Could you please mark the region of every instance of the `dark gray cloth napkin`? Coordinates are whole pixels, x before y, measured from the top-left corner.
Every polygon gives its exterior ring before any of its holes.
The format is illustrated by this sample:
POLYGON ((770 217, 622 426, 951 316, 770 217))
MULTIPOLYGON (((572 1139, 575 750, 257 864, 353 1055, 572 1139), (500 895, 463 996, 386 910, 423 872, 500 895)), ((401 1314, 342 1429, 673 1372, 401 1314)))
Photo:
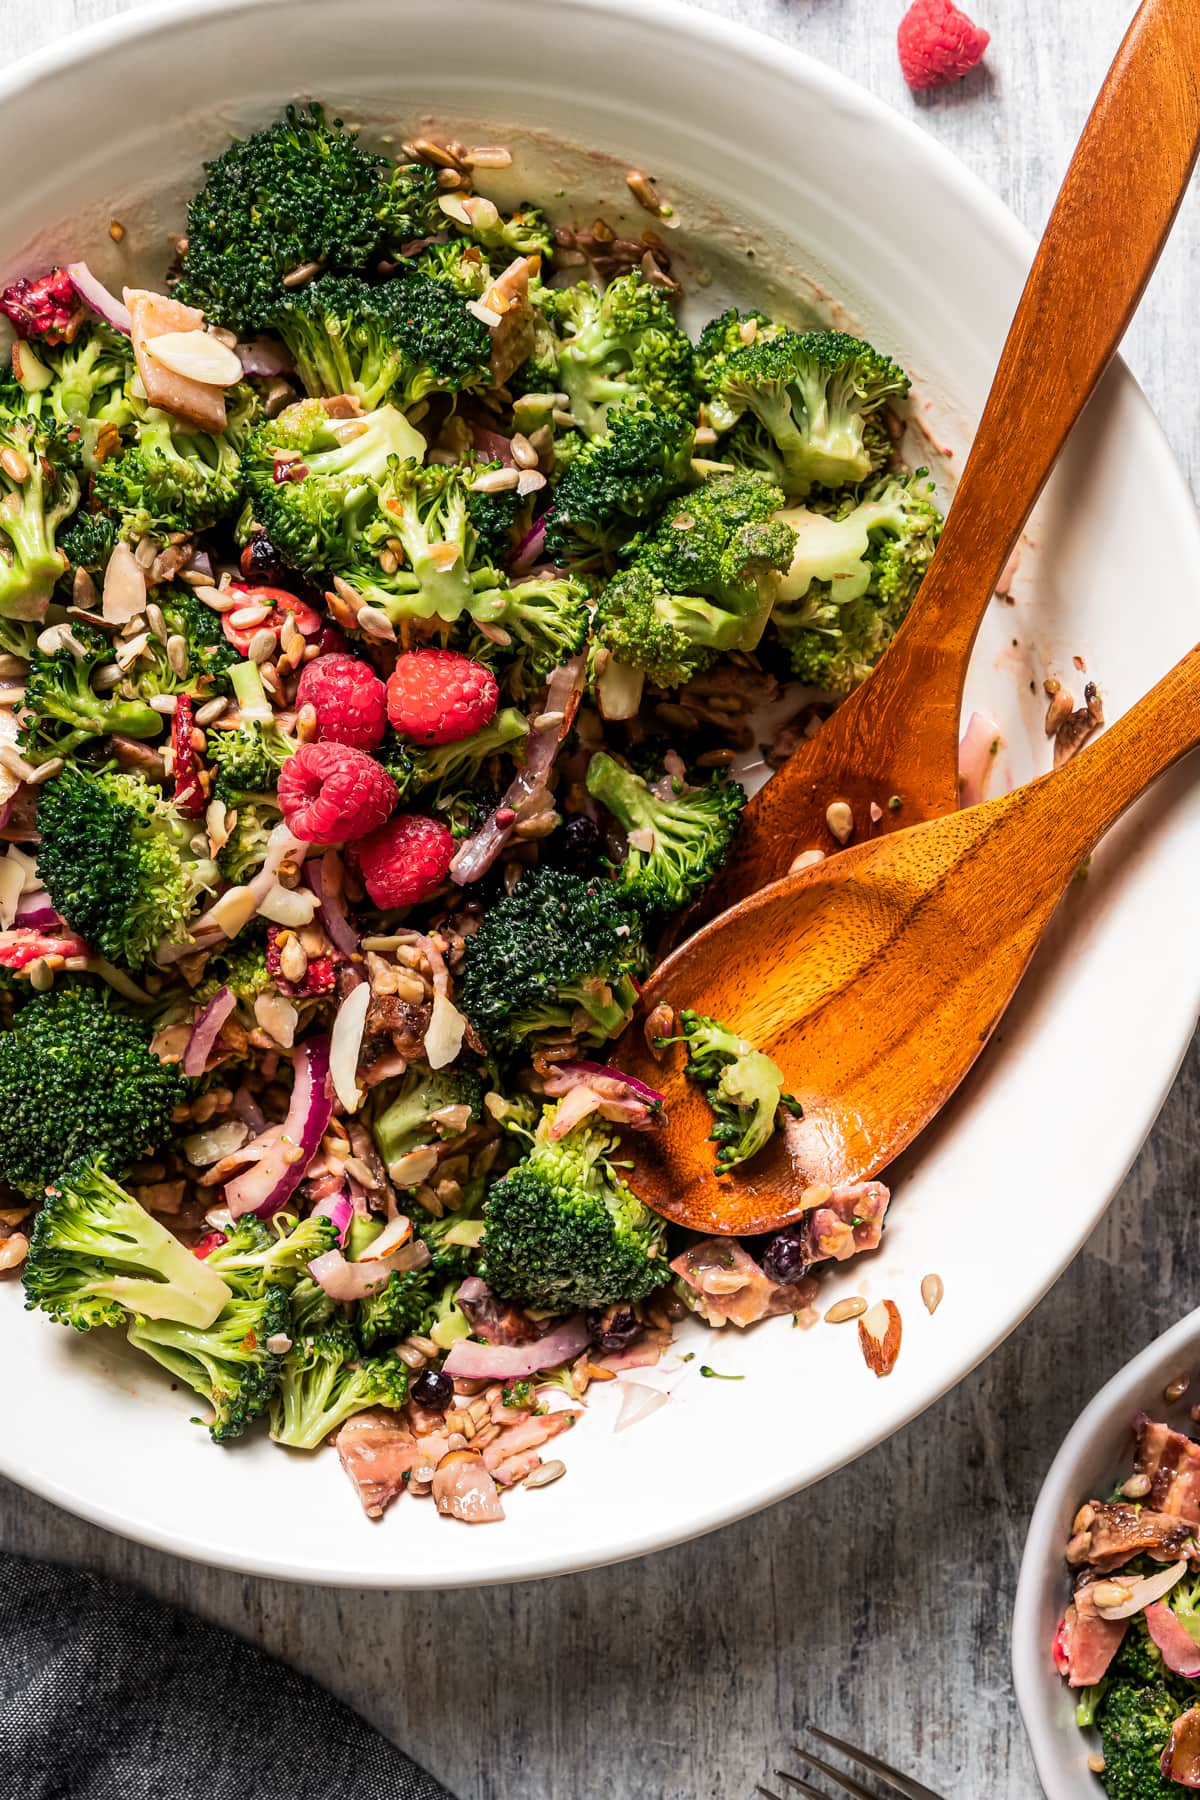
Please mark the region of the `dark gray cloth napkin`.
POLYGON ((341 1703, 288 1667, 211 1624, 118 1583, 79 1571, 0 1554, 0 1800, 454 1800, 443 1786, 341 1703))

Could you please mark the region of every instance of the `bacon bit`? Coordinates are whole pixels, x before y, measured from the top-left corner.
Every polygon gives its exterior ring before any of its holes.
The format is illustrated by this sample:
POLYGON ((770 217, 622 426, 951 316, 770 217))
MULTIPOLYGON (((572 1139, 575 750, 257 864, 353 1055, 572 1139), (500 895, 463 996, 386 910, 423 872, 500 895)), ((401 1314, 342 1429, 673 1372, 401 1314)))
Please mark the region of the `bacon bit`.
POLYGON ((198 818, 204 814, 207 804, 199 757, 193 745, 194 719, 193 701, 189 695, 181 694, 177 698, 171 734, 175 786, 174 803, 181 815, 187 818, 198 818))
POLYGON ((891 1373, 896 1363, 901 1345, 902 1323, 898 1308, 890 1299, 875 1304, 858 1322, 858 1331, 860 1346, 868 1366, 879 1378, 891 1373))

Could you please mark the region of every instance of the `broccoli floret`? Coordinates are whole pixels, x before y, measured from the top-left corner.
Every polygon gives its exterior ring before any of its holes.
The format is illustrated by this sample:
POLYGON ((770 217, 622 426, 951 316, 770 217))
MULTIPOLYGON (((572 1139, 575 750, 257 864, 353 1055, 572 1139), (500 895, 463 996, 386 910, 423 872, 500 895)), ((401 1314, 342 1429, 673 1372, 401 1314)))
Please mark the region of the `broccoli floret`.
POLYGON ((290 1292, 305 1274, 310 1261, 338 1246, 338 1230, 330 1218, 316 1215, 299 1221, 289 1214, 277 1214, 267 1225, 252 1216, 239 1220, 224 1242, 213 1247, 205 1261, 224 1279, 236 1296, 259 1299, 273 1286, 290 1292))
POLYGON ((653 534, 634 546, 632 564, 607 585, 597 605, 593 623, 593 638, 625 666, 639 670, 659 685, 675 687, 707 669, 721 651, 756 648, 777 595, 782 572, 790 567, 796 540, 790 527, 772 516, 784 499, 780 490, 753 475, 717 474, 667 513, 653 534))
POLYGON ((288 407, 252 430, 241 462, 256 522, 263 526, 279 556, 302 573, 319 574, 347 566, 355 557, 358 534, 376 507, 376 484, 385 476, 390 458, 422 458, 426 443, 396 407, 385 406, 351 420, 332 420, 320 399, 308 399, 288 407))
POLYGON ((163 1064, 150 1050, 150 1027, 120 1008, 104 988, 76 985, 59 987, 26 1000, 15 1014, 12 1029, 0 1034, 0 1115, 5 1123, 0 1138, 0 1178, 34 1199, 70 1163, 86 1152, 102 1155, 117 1170, 157 1151, 170 1135, 172 1110, 185 1097, 186 1085, 178 1065, 163 1064))
POLYGON ((240 938, 210 953, 205 966, 205 978, 191 993, 191 1001, 198 1008, 208 1003, 222 987, 228 988, 242 1004, 252 1007, 255 999, 274 985, 267 967, 265 947, 262 943, 244 943, 240 938))
POLYGON ((216 861, 221 874, 232 884, 241 885, 250 882, 262 867, 269 853, 271 835, 282 820, 282 813, 272 796, 242 796, 234 810, 236 816, 228 839, 218 851, 216 861))
POLYGON ((614 883, 539 866, 525 873, 511 894, 498 899, 486 912, 479 930, 469 938, 457 1000, 469 1019, 493 1048, 514 1050, 533 1034, 569 1030, 592 1042, 601 1042, 623 1030, 636 1000, 635 978, 645 971, 646 957, 638 914, 614 883))
POLYGON ((688 1054, 684 1073, 702 1087, 716 1119, 709 1139, 717 1144, 716 1171, 723 1175, 761 1150, 776 1129, 781 1109, 799 1117, 802 1109, 791 1096, 783 1092, 783 1073, 774 1061, 714 1019, 684 1009, 678 1016, 682 1037, 659 1042, 682 1041, 688 1054))
POLYGON ((772 613, 772 622, 789 654, 793 673, 808 684, 844 696, 863 680, 887 647, 905 617, 936 548, 942 525, 931 482, 920 472, 905 478, 888 477, 869 488, 856 503, 834 516, 797 507, 779 516, 795 533, 795 552, 772 613))
POLYGON ((435 1281, 429 1269, 418 1271, 393 1272, 383 1288, 359 1303, 356 1311, 355 1326, 359 1344, 368 1352, 380 1343, 395 1343, 415 1333, 426 1334, 434 1317, 436 1300, 435 1281))
MULTIPOLYGON (((101 322, 86 325, 71 341, 55 349, 40 349, 47 385, 31 399, 41 417, 55 420, 62 428, 76 432, 83 467, 93 472, 101 461, 118 447, 121 432, 131 424, 135 415, 127 387, 134 371, 129 341, 101 322)), ((21 377, 26 378, 29 357, 21 354, 21 377)))
POLYGON ((541 209, 531 203, 523 203, 518 210, 506 218, 492 202, 480 196, 472 196, 463 201, 471 223, 465 227, 458 225, 459 230, 465 229, 484 252, 493 266, 500 267, 517 257, 549 257, 553 249, 553 233, 541 209))
POLYGON ((697 379, 707 423, 721 433, 737 422, 738 412, 732 411, 722 398, 721 389, 730 356, 757 342, 764 342, 781 334, 785 329, 760 312, 741 313, 734 307, 708 322, 701 332, 696 344, 696 365, 697 379))
POLYGON ((437 1145, 462 1132, 482 1117, 482 1085, 478 1076, 469 1070, 447 1069, 435 1071, 415 1062, 404 1072, 396 1086, 389 1085, 386 1091, 387 1105, 376 1111, 371 1127, 379 1153, 390 1172, 408 1152, 422 1145, 437 1145), (442 1120, 436 1116, 450 1108, 460 1109, 442 1120))
POLYGON ((248 796, 253 800, 272 793, 276 788, 280 769, 297 748, 296 742, 275 723, 243 722, 231 731, 215 731, 210 734, 208 754, 215 770, 213 793, 228 805, 237 806, 248 796))
POLYGON ((604 431, 611 409, 639 400, 692 422, 697 400, 693 349, 662 292, 645 281, 639 271, 617 277, 602 293, 586 282, 562 290, 542 289, 541 304, 556 323, 563 340, 558 354, 557 385, 569 395, 569 411, 589 439, 604 431))
POLYGON ((479 299, 492 278, 489 267, 476 244, 454 237, 446 241, 429 244, 412 260, 412 265, 420 274, 449 286, 461 300, 479 299))
POLYGON ((1106 1694, 1097 1713, 1105 1761, 1103 1781, 1111 1800, 1171 1800, 1178 1786, 1162 1774, 1159 1761, 1169 1739, 1172 1725, 1181 1708, 1161 1681, 1142 1682, 1115 1679, 1106 1694))
MULTIPOLYGON (((386 613, 394 623, 406 618, 437 618, 449 625, 477 604, 477 595, 495 592, 501 578, 489 564, 479 561, 478 539, 471 518, 469 485, 475 474, 469 467, 437 465, 423 467, 419 460, 393 461, 379 490, 377 515, 364 536, 364 548, 374 560, 392 542, 402 545, 405 564, 389 574, 364 557, 347 577, 368 602, 386 613)), ((488 617, 496 609, 494 600, 486 606, 488 617)))
POLYGON ((658 799, 645 780, 601 751, 588 764, 586 783, 589 793, 606 807, 627 834, 638 833, 638 840, 630 843, 618 878, 623 891, 647 913, 676 913, 693 899, 724 865, 747 797, 740 784, 715 777, 708 786, 684 790, 678 782, 671 797, 658 799), (650 832, 648 847, 640 834, 650 832))
POLYGON ((100 460, 92 479, 95 500, 120 519, 120 535, 134 542, 149 533, 161 537, 172 532, 192 533, 215 525, 235 509, 241 497, 240 451, 258 403, 248 386, 230 389, 228 424, 220 437, 185 427, 168 413, 154 408, 142 408, 137 419, 134 442, 120 453, 100 460))
POLYGON ((549 1135, 558 1107, 548 1109, 527 1157, 491 1186, 486 1209, 480 1273, 501 1297, 556 1313, 643 1299, 670 1278, 663 1221, 642 1204, 611 1162, 620 1140, 611 1128, 587 1119, 556 1142, 549 1135))
MULTIPOLYGON (((482 562, 502 568, 506 566, 513 552, 514 529, 528 503, 514 488, 491 491, 476 491, 473 487, 468 494, 468 511, 471 526, 475 534, 477 558, 482 562)), ((499 462, 476 462, 470 471, 473 483, 483 474, 503 467, 499 462)))
POLYGON ((337 1323, 295 1344, 284 1360, 281 1380, 271 1403, 270 1435, 275 1441, 299 1449, 314 1449, 351 1415, 371 1407, 380 1406, 395 1410, 406 1404, 409 1374, 405 1363, 393 1357, 368 1358, 360 1355, 352 1330, 337 1323))
POLYGON ((109 514, 101 510, 92 510, 81 507, 57 536, 57 548, 65 558, 70 568, 82 568, 95 577, 102 575, 117 539, 116 523, 109 514))
POLYGON ((164 729, 164 718, 141 698, 127 699, 112 687, 99 694, 91 683, 98 670, 113 666, 113 643, 105 633, 80 621, 73 621, 60 637, 59 647, 48 653, 39 647, 32 649, 27 677, 21 735, 22 748, 32 762, 69 755, 88 739, 114 733, 141 740, 159 737, 164 729))
POLYGON ((731 420, 748 413, 757 421, 779 459, 782 483, 789 493, 803 498, 813 486, 840 487, 864 481, 876 463, 864 435, 869 419, 891 398, 906 395, 910 384, 906 372, 869 345, 843 332, 766 333, 740 350, 729 350, 721 360, 713 394, 731 420))
POLYGON ((149 959, 160 942, 183 943, 199 897, 216 886, 218 871, 209 856, 192 851, 195 822, 183 818, 159 791, 138 775, 107 772, 91 774, 70 766, 43 787, 38 809, 40 876, 57 910, 93 948, 112 961, 135 969, 149 959))
POLYGON ((290 1297, 291 1317, 291 1334, 296 1340, 318 1331, 339 1313, 339 1306, 309 1274, 299 1278, 292 1289, 290 1297))
POLYGON ((390 734, 376 754, 393 779, 402 800, 420 794, 419 809, 441 815, 455 836, 462 836, 473 827, 490 793, 494 795, 498 787, 487 766, 495 756, 516 755, 530 729, 525 715, 516 708, 502 708, 489 724, 469 737, 448 745, 412 748, 390 734))
POLYGON ((122 1325, 129 1312, 207 1330, 232 1296, 224 1281, 113 1180, 101 1160, 85 1157, 75 1162, 55 1180, 36 1219, 23 1275, 27 1308, 42 1310, 58 1322, 84 1331, 99 1325, 122 1325))
POLYGON ((183 637, 187 652, 186 661, 188 673, 181 683, 182 690, 208 695, 230 692, 229 671, 242 660, 241 653, 229 642, 221 628, 220 615, 197 598, 191 587, 157 588, 155 597, 162 611, 169 633, 183 637))
POLYGON ((205 311, 213 321, 247 335, 270 325, 286 290, 281 283, 290 272, 314 262, 329 273, 362 273, 382 249, 424 234, 440 222, 436 170, 418 165, 391 166, 384 158, 364 151, 338 120, 327 121, 320 105, 301 110, 291 107, 275 124, 234 143, 206 167, 206 184, 188 205, 187 248, 175 296, 205 311))
POLYGON ((41 430, 34 418, 0 409, 0 596, 0 619, 36 622, 42 618, 54 587, 68 563, 56 540, 59 527, 75 512, 81 491, 71 465, 74 453, 61 432, 41 430))
POLYGON ((432 391, 476 390, 490 386, 490 337, 486 326, 467 311, 460 295, 451 288, 416 272, 407 272, 374 287, 353 276, 325 276, 289 295, 273 322, 293 355, 304 388, 312 395, 353 394, 369 411, 387 401, 406 409, 432 391))
POLYGON ((581 448, 571 460, 555 487, 553 508, 547 517, 545 544, 547 554, 557 562, 582 563, 616 551, 671 498, 696 483, 693 467, 694 428, 685 418, 645 405, 616 408, 609 415, 605 430, 581 448))
MULTIPOLYGON (((587 591, 582 582, 569 576, 522 581, 498 591, 495 609, 486 616, 508 632, 513 641, 521 692, 530 692, 544 682, 551 671, 576 654, 583 646, 588 634, 590 614, 587 591)), ((476 605, 475 616, 483 618, 484 607, 476 605)))
POLYGON ((177 1379, 193 1389, 213 1409, 209 1430, 214 1443, 237 1440, 266 1408, 278 1384, 283 1357, 269 1347, 273 1340, 286 1339, 289 1325, 288 1295, 282 1286, 268 1286, 259 1294, 234 1296, 208 1328, 151 1318, 138 1318, 127 1331, 130 1344, 146 1353, 177 1379))

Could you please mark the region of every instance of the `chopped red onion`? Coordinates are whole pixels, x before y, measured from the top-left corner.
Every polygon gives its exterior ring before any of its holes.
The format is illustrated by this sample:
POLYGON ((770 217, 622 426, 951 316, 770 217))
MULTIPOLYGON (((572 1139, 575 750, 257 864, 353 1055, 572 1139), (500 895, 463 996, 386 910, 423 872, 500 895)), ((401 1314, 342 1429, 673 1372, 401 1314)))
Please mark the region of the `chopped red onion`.
POLYGON ((194 1021, 182 1061, 183 1074, 192 1079, 203 1075, 210 1054, 219 1036, 221 1027, 236 1007, 236 997, 228 987, 221 986, 194 1021))
POLYGON ((244 1085, 235 1090, 230 1109, 235 1116, 248 1126, 251 1132, 257 1135, 263 1132, 266 1122, 265 1117, 258 1102, 248 1087, 244 1085))
POLYGON ((261 1148, 261 1155, 253 1166, 226 1184, 225 1199, 233 1219, 251 1213, 266 1219, 281 1209, 302 1180, 332 1116, 333 1104, 328 1091, 329 1063, 329 1040, 320 1036, 308 1040, 293 1051, 294 1082, 288 1113, 282 1125, 268 1128, 250 1148, 261 1148))
POLYGON ((581 1314, 565 1321, 546 1336, 524 1345, 484 1344, 461 1338, 453 1346, 443 1366, 445 1374, 466 1379, 523 1379, 571 1360, 587 1348, 591 1335, 581 1314))
POLYGON ((332 1220, 338 1233, 339 1245, 344 1249, 355 1213, 355 1208, 349 1196, 343 1191, 331 1195, 314 1207, 312 1217, 327 1217, 332 1220))
POLYGON ((546 528, 546 520, 544 516, 533 523, 525 533, 517 546, 509 565, 510 575, 526 575, 534 566, 542 554, 546 528))
POLYGON ((470 421, 470 429, 473 447, 477 455, 487 462, 499 461, 506 467, 515 466, 510 439, 479 422, 470 421))
POLYGON ((211 557, 207 550, 196 549, 185 566, 187 571, 204 575, 209 582, 215 581, 215 572, 211 557))
POLYGON ((353 955, 359 945, 359 934, 348 916, 338 889, 339 885, 332 877, 330 859, 336 857, 336 851, 326 850, 323 856, 306 860, 303 869, 304 882, 317 897, 320 917, 328 937, 335 947, 347 956, 353 955))
POLYGON ((72 284, 82 300, 117 331, 128 337, 132 332, 132 322, 129 310, 92 272, 85 261, 67 264, 67 271, 72 284))
POLYGON ((373 1294, 386 1285, 392 1273, 401 1273, 427 1266, 431 1260, 430 1251, 422 1239, 416 1239, 385 1258, 369 1262, 349 1262, 340 1249, 330 1250, 308 1263, 308 1271, 330 1297, 341 1302, 355 1302, 373 1294))
POLYGON ((555 670, 549 680, 542 711, 559 717, 560 723, 530 733, 526 741, 526 762, 504 794, 496 810, 481 827, 463 842, 450 865, 450 877, 461 886, 476 882, 491 867, 507 841, 521 809, 531 797, 547 786, 554 761, 574 722, 584 688, 586 673, 586 657, 581 654, 555 670), (501 816, 508 822, 497 824, 501 816))
POLYGON ((258 336, 248 341, 236 344, 235 350, 245 375, 268 378, 291 373, 294 369, 294 363, 287 349, 277 338, 258 336))
POLYGON ((14 923, 18 926, 43 929, 58 929, 65 926, 65 922, 52 905, 49 894, 43 889, 35 889, 23 895, 18 902, 14 923))
POLYGON ((635 1078, 628 1077, 614 1067, 585 1062, 557 1064, 544 1079, 545 1094, 553 1098, 562 1097, 549 1133, 554 1140, 562 1139, 583 1119, 594 1112, 615 1123, 637 1130, 649 1129, 664 1122, 663 1096, 635 1078))

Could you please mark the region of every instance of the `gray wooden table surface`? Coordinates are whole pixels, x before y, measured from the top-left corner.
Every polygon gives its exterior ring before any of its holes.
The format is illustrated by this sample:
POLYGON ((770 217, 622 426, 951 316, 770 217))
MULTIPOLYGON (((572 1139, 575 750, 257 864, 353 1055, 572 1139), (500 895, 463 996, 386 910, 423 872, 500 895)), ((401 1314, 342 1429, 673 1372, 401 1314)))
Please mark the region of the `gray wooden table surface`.
MULTIPOLYGON (((808 1719, 884 1751, 943 1793, 1017 1800, 1038 1791, 1010 1688, 1008 1629, 1025 1524, 1047 1463, 1081 1404, 1132 1353, 1197 1302, 1200 1055, 1195 1048, 1113 1208, 1071 1270, 990 1362, 908 1430, 823 1486, 703 1541, 621 1568, 508 1589, 415 1596, 310 1590, 203 1569, 128 1544, 0 1482, 0 1543, 122 1575, 249 1636, 326 1684, 444 1778, 463 1800, 600 1800, 743 1800, 808 1719)), ((893 48, 903 0, 698 0, 825 59, 911 114, 991 184, 1031 228, 1041 228, 1074 140, 1129 15, 1134 0, 976 0, 973 11, 994 33, 986 67, 956 88, 915 103, 903 87, 893 48)), ((1200 271, 1200 206, 1191 197, 1126 350, 1195 486, 1200 477, 1194 280, 1200 271)), ((2 0, 1 61, 126 8, 126 0, 2 0)))

